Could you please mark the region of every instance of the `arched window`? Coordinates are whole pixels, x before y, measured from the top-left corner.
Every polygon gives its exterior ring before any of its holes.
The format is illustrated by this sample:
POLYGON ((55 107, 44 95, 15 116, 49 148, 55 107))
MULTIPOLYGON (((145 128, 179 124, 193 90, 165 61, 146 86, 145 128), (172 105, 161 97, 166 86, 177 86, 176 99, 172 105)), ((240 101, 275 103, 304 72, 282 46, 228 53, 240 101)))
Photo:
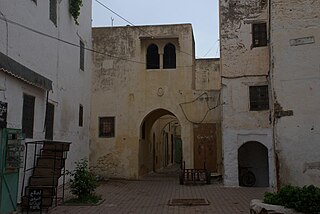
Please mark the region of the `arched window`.
POLYGON ((148 46, 147 51, 147 69, 158 69, 160 68, 159 57, 158 49, 157 45, 153 44, 152 44, 148 46))
POLYGON ((171 43, 167 44, 164 48, 163 67, 164 68, 176 68, 176 53, 175 46, 172 44, 171 43))

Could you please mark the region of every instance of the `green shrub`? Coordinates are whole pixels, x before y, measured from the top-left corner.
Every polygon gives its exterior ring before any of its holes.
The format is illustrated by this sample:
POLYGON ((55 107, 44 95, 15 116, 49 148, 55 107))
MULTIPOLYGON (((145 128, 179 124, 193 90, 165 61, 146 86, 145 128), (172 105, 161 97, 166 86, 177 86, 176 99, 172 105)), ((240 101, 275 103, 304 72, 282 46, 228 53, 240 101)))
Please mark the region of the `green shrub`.
POLYGON ((282 187, 277 193, 268 193, 270 192, 265 193, 264 198, 264 202, 269 204, 280 205, 284 206, 288 208, 292 208, 300 212, 308 213, 313 214, 319 214, 320 212, 320 188, 313 186, 313 185, 301 187, 297 187, 289 185, 282 187))
POLYGON ((77 25, 79 25, 78 20, 77 20, 80 14, 81 7, 83 6, 82 0, 69 0, 69 11, 74 19, 74 20, 77 25))
POLYGON ((71 175, 72 178, 70 180, 70 186, 72 194, 76 195, 79 200, 83 201, 89 198, 93 195, 94 190, 96 189, 98 185, 97 181, 95 177, 92 173, 89 172, 88 167, 88 161, 85 159, 75 162, 76 166, 73 171, 68 171, 67 174, 71 175))

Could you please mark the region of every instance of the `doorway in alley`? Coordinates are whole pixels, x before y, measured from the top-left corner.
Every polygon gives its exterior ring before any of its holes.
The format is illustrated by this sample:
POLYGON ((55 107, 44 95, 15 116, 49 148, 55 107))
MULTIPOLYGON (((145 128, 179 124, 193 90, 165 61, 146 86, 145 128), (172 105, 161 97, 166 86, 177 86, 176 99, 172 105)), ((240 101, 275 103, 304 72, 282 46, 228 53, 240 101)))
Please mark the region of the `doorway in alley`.
POLYGON ((243 144, 238 150, 238 157, 239 179, 239 185, 242 186, 269 187, 269 170, 268 153, 268 149, 264 145, 259 142, 254 141, 250 141, 243 144))
POLYGON ((162 169, 176 165, 181 163, 182 157, 182 149, 181 130, 181 126, 179 121, 175 115, 171 112, 167 110, 163 109, 157 109, 146 115, 140 126, 139 155, 139 176, 141 176, 151 172, 156 172, 162 169))

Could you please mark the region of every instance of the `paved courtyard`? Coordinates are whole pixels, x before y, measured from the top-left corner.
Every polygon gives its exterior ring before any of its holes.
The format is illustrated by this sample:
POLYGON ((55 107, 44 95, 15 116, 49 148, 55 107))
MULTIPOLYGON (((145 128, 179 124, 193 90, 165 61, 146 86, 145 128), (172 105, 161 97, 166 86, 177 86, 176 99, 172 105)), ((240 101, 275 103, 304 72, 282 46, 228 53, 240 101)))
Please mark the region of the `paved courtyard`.
POLYGON ((149 175, 137 181, 119 180, 110 180, 101 184, 97 189, 97 193, 101 195, 104 200, 104 202, 97 206, 66 206, 60 205, 50 210, 48 214, 73 213, 78 214, 82 213, 87 214, 94 214, 103 213, 110 214, 117 213, 131 214, 135 213, 139 214, 166 213, 173 214, 198 213, 232 214, 245 213, 249 213, 249 204, 251 199, 257 198, 261 198, 268 189, 264 188, 230 188, 224 187, 218 182, 208 185, 179 185, 177 171, 178 170, 165 171, 149 175), (205 199, 209 201, 210 205, 194 206, 169 206, 168 203, 172 199, 205 199))

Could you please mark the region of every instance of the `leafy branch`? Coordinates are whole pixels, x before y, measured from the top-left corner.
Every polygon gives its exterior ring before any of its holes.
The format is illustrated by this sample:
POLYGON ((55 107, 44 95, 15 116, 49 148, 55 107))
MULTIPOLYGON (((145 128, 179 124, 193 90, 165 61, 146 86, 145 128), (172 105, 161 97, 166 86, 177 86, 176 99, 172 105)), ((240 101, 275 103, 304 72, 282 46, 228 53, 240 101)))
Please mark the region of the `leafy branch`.
POLYGON ((83 5, 82 0, 70 0, 69 11, 74 19, 74 20, 77 25, 79 25, 79 24, 78 20, 77 20, 80 14, 80 10, 83 5))

